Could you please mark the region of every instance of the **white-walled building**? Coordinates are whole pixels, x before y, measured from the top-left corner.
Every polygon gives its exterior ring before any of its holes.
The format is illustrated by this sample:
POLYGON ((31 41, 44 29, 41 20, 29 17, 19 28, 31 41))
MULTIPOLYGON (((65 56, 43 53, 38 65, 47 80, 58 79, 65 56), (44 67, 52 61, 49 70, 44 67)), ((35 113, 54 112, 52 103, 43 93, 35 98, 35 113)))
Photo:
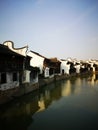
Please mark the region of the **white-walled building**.
POLYGON ((7 46, 0 44, 0 90, 3 91, 10 89, 12 89, 18 87, 19 87, 21 80, 22 82, 22 77, 23 65, 24 59, 25 57, 21 55, 14 52, 7 47, 7 46))
POLYGON ((68 61, 66 60, 61 60, 61 74, 68 74, 69 76, 70 64, 67 64, 68 61))
POLYGON ((19 55, 24 57, 24 59, 25 60, 21 61, 23 65, 22 66, 22 70, 20 71, 23 71, 19 73, 21 73, 20 79, 21 77, 21 81, 22 85, 24 83, 38 83, 38 68, 36 67, 30 66, 30 62, 31 58, 32 57, 28 56, 27 55, 28 46, 26 46, 19 48, 14 48, 14 43, 11 41, 6 41, 2 44, 7 47, 9 48, 7 49, 9 49, 13 52, 17 54, 19 54, 19 55))
POLYGON ((92 68, 92 71, 95 72, 95 69, 94 64, 97 62, 93 60, 91 60, 90 59, 85 62, 87 63, 91 66, 89 67, 92 68))
POLYGON ((43 65, 45 57, 41 55, 40 54, 33 51, 30 51, 26 54, 31 57, 32 57, 30 61, 30 65, 34 67, 38 67, 40 70, 40 74, 44 73, 43 72, 43 65))
POLYGON ((44 77, 47 77, 45 78, 49 77, 49 67, 46 67, 44 71, 44 77))
POLYGON ((0 75, 0 82, 1 80, 0 86, 0 90, 3 91, 10 89, 12 89, 18 87, 19 87, 19 72, 1 72, 0 75))
POLYGON ((28 50, 28 46, 26 46, 19 48, 14 48, 14 43, 11 41, 6 41, 2 44, 4 45, 8 47, 8 48, 14 52, 15 52, 21 55, 26 56, 27 50, 28 50))
POLYGON ((80 64, 76 64, 74 67, 76 68, 76 73, 79 74, 80 72, 81 65, 80 64))
POLYGON ((49 69, 51 69, 47 66, 46 65, 47 61, 49 61, 49 59, 43 56, 38 53, 33 51, 29 51, 27 55, 31 57, 32 57, 30 61, 30 65, 34 67, 38 67, 40 71, 39 74, 43 75, 46 79, 47 78, 49 77, 49 69))

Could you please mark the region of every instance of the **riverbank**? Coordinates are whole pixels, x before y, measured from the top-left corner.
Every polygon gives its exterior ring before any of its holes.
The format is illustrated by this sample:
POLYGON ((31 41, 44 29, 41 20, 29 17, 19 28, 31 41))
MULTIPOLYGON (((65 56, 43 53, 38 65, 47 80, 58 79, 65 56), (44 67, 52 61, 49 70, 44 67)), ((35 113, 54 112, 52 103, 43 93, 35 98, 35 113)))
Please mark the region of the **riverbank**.
POLYGON ((41 87, 49 84, 53 82, 63 80, 70 79, 70 78, 82 76, 91 75, 94 73, 90 72, 84 72, 86 73, 77 74, 75 73, 70 75, 64 74, 66 75, 55 75, 54 77, 50 78, 39 79, 39 87, 41 87))
POLYGON ((22 96, 30 93, 37 90, 42 87, 46 85, 50 84, 57 81, 69 79, 75 77, 87 75, 91 75, 93 73, 91 72, 85 72, 87 73, 77 74, 76 73, 69 75, 55 75, 54 77, 48 78, 43 78, 39 79, 39 83, 33 84, 26 83, 16 88, 10 90, 2 91, 0 93, 0 105, 7 103, 13 100, 14 102, 14 99, 18 98, 22 96))

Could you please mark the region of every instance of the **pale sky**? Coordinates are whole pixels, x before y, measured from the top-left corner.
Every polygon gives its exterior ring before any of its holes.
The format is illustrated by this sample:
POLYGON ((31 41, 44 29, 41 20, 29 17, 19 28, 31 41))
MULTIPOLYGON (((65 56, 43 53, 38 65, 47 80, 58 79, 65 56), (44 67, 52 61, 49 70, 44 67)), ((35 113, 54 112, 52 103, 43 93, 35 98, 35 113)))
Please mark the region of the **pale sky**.
POLYGON ((76 58, 77 59, 98 59, 98 53, 97 55, 98 49, 98 0, 0 0, 0 43, 2 43, 7 40, 10 40, 14 42, 15 49, 27 45, 29 46, 29 50, 35 51, 46 57, 51 58, 49 57, 54 57, 66 59, 68 57, 76 58))

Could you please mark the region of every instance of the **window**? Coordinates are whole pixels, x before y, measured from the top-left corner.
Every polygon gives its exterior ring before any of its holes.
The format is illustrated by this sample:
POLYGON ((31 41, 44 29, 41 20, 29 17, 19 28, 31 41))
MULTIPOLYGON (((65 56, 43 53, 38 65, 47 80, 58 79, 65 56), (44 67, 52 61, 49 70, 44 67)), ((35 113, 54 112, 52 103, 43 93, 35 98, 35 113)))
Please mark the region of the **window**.
POLYGON ((62 69, 62 75, 64 75, 64 69, 62 69))
POLYGON ((6 83, 6 73, 1 73, 1 83, 6 83))
POLYGON ((17 81, 17 73, 15 71, 13 74, 13 81, 17 81))

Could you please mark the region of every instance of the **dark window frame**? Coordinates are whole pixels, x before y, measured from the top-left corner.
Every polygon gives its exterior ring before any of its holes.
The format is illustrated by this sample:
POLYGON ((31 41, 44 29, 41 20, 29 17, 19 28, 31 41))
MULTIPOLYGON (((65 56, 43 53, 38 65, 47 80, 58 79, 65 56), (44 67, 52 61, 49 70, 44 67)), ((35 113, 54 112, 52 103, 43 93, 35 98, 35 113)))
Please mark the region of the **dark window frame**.
POLYGON ((18 80, 17 73, 18 72, 13 72, 13 81, 17 81, 18 80))
POLYGON ((6 83, 7 83, 7 77, 6 73, 1 73, 1 84, 6 83))

